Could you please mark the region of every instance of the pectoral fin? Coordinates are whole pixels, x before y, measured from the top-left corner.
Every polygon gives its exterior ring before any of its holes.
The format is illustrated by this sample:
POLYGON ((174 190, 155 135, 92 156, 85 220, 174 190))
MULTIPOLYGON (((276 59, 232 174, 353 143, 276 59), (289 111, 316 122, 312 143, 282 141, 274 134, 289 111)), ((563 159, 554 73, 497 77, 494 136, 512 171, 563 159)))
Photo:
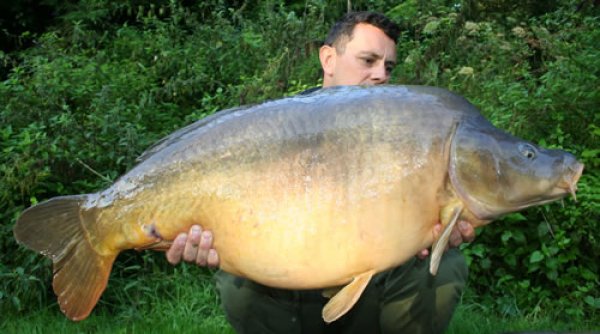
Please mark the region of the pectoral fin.
POLYGON ((338 319, 350 310, 358 300, 361 295, 374 274, 374 271, 369 271, 355 277, 349 284, 344 287, 330 299, 323 309, 322 315, 325 322, 330 323, 338 319))
POLYGON ((441 213, 441 221, 444 228, 440 236, 433 246, 430 263, 430 272, 432 275, 436 275, 441 259, 449 240, 452 231, 463 209, 463 203, 458 202, 444 208, 441 213))

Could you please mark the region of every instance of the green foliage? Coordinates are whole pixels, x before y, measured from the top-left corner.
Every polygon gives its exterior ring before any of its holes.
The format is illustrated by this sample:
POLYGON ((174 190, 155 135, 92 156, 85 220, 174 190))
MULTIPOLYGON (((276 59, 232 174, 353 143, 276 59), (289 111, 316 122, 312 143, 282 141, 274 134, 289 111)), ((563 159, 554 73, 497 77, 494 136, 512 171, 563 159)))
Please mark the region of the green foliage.
MULTIPOLYGON (((83 0, 74 2, 45 1, 60 14, 42 34, 34 34, 35 45, 19 51, 0 53, 0 60, 10 71, 0 84, 0 238, 0 312, 23 315, 54 304, 49 261, 15 244, 11 228, 22 209, 56 195, 94 192, 104 187, 135 164, 135 158, 152 142, 182 126, 222 109, 292 94, 318 84, 320 76, 316 52, 331 23, 345 12, 347 2, 297 1, 132 1, 83 0)), ((470 264, 470 279, 466 299, 488 311, 536 317, 550 311, 575 320, 600 318, 599 272, 600 162, 600 89, 600 23, 598 6, 589 1, 463 1, 403 1, 368 0, 351 2, 355 9, 377 9, 400 21, 403 28, 398 50, 399 65, 393 77, 394 83, 423 84, 447 87, 467 97, 497 126, 547 147, 560 147, 572 152, 587 165, 577 193, 578 203, 566 199, 564 207, 554 204, 513 214, 481 230, 475 242, 463 250, 470 264)), ((193 284, 199 272, 167 266, 161 254, 127 252, 118 258, 109 287, 100 302, 99 313, 123 312, 136 319, 161 302, 157 296, 179 299, 170 281, 173 277, 182 278, 177 284, 193 284)), ((211 314, 200 302, 188 305, 190 314, 211 314)))

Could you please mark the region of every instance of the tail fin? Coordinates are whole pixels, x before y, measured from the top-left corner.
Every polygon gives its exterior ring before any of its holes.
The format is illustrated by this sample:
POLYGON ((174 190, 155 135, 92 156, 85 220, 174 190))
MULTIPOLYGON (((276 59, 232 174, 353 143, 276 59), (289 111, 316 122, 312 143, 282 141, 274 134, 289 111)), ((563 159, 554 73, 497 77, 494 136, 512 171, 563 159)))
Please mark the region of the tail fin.
POLYGON ((72 196, 56 197, 25 210, 17 222, 13 230, 16 240, 28 247, 52 259, 54 266, 53 288, 57 296, 61 310, 69 319, 76 321, 85 319, 94 307, 106 286, 112 266, 117 254, 99 254, 92 246, 84 226, 80 207, 90 195, 78 195, 72 196))

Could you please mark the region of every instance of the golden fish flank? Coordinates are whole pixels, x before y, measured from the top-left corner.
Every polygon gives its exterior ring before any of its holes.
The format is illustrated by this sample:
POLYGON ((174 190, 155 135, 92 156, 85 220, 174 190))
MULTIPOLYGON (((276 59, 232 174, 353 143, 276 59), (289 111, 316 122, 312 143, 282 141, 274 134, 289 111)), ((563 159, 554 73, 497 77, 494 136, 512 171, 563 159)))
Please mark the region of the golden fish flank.
POLYGON ((61 309, 70 319, 81 320, 88 316, 105 289, 113 262, 119 252, 134 248, 164 249, 177 234, 196 223, 212 231, 223 270, 275 287, 292 289, 341 287, 322 311, 326 322, 335 321, 352 307, 374 274, 403 263, 419 251, 434 244, 430 271, 435 274, 451 229, 458 219, 465 219, 479 227, 503 214, 561 198, 575 191, 583 166, 571 154, 557 150, 545 150, 507 134, 494 127, 466 100, 443 89, 419 86, 381 86, 376 87, 340 87, 324 89, 309 95, 289 98, 223 111, 192 124, 168 136, 142 155, 139 164, 108 188, 97 193, 53 198, 24 211, 13 230, 17 241, 53 259, 55 274, 53 284, 61 309), (433 239, 432 228, 440 220, 445 227, 438 241, 433 239))

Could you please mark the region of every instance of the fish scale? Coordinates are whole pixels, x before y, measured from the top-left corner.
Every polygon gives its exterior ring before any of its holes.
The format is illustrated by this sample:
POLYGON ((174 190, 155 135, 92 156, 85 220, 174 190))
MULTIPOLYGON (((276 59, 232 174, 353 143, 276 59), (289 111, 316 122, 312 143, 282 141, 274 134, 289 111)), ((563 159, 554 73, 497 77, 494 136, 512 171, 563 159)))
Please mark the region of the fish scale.
POLYGON ((310 94, 222 111, 171 134, 146 151, 131 170, 106 189, 97 193, 53 198, 23 211, 13 231, 18 242, 53 259, 55 276, 53 285, 62 311, 73 321, 87 318, 106 287, 114 259, 122 250, 146 248, 164 250, 179 233, 188 231, 194 223, 212 231, 221 269, 272 287, 288 289, 312 289, 340 287, 322 311, 325 322, 335 321, 352 307, 374 274, 404 263, 422 249, 433 246, 430 272, 435 274, 455 222, 465 219, 477 228, 504 214, 558 199, 574 192, 584 166, 565 151, 546 150, 514 137, 493 126, 467 100, 444 89, 422 86, 389 86, 367 87, 351 86, 322 89, 310 94), (434 240, 433 227, 441 221, 444 228, 438 239, 434 240))

